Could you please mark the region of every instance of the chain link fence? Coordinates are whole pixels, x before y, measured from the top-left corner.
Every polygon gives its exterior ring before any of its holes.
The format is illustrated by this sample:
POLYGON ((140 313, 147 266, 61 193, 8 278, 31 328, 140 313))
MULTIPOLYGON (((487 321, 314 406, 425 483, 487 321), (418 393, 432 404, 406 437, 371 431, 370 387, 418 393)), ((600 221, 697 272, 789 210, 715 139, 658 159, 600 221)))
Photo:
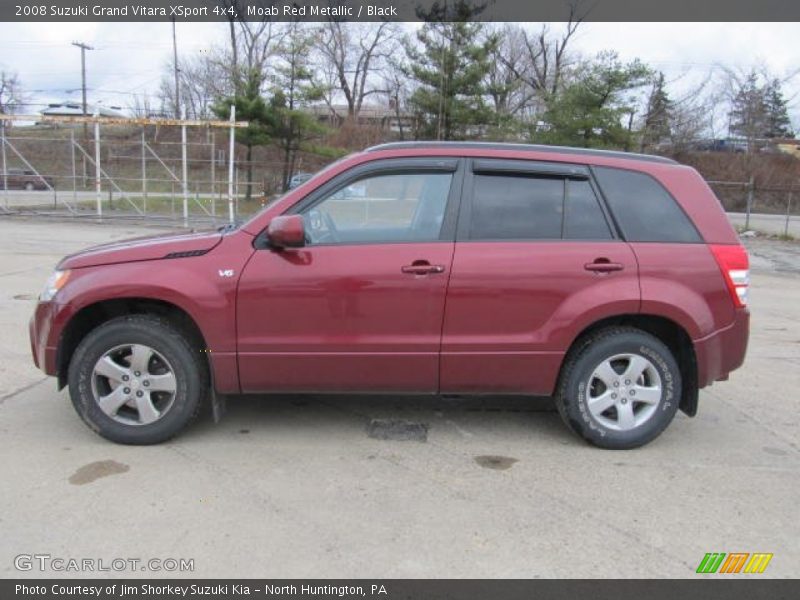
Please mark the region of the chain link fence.
POLYGON ((110 219, 135 219, 189 225, 225 223, 243 219, 259 210, 281 189, 284 163, 280 160, 242 160, 248 155, 247 148, 233 142, 233 121, 230 134, 216 122, 216 129, 193 121, 190 125, 107 125, 98 120, 86 129, 74 124, 25 127, 0 127, 0 212, 110 219))
MULTIPOLYGON (((57 122, 31 127, 7 127, 0 119, 0 213, 66 216, 78 218, 128 219, 185 226, 211 226, 244 219, 258 211, 282 190, 285 158, 276 147, 258 147, 249 152, 245 146, 231 142, 234 123, 174 121, 169 124, 147 124, 105 124, 102 119, 83 119, 90 127, 75 122, 57 122)), ((773 235, 800 238, 800 186, 763 186, 752 179, 739 181, 708 181, 735 225, 744 230, 752 229, 773 235)), ((296 165, 295 171, 315 172, 331 161, 332 157, 307 157, 296 165)))
POLYGON ((754 230, 773 235, 787 237, 800 237, 800 186, 759 186, 753 178, 746 181, 708 181, 732 221, 743 230, 754 230))

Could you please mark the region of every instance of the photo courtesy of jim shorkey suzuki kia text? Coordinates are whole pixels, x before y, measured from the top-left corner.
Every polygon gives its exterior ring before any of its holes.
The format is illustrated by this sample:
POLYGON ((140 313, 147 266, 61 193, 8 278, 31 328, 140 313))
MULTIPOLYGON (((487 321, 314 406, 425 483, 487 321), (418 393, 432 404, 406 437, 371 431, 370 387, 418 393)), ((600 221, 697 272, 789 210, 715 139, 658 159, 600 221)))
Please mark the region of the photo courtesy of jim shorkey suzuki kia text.
POLYGON ((351 597, 389 598, 389 588, 385 584, 353 585, 306 584, 295 584, 277 585, 265 583, 261 586, 254 586, 242 584, 163 584, 165 585, 120 583, 87 585, 58 583, 34 585, 15 584, 15 595, 20 597, 29 596, 58 596, 132 599, 146 597, 172 598, 199 597, 225 597, 229 596, 238 597, 255 595, 285 597, 297 596, 306 597, 335 597, 342 598, 351 597))

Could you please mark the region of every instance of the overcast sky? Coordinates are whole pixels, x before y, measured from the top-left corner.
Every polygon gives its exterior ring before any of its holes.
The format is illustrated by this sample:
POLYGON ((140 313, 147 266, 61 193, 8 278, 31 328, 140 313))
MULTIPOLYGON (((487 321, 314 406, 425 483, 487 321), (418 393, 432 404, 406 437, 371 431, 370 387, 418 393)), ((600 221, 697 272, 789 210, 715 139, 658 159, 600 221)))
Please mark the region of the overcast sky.
MULTIPOLYGON (((30 111, 39 111, 47 101, 80 100, 80 51, 69 43, 73 41, 82 41, 95 47, 87 55, 89 101, 125 108, 131 104, 132 94, 157 91, 165 63, 169 60, 172 50, 171 23, 86 23, 68 24, 46 23, 0 24, 0 69, 16 72, 36 106, 31 106, 30 111)), ((616 50, 623 59, 639 58, 653 67, 664 71, 677 90, 703 78, 720 65, 742 68, 763 64, 780 78, 800 69, 800 23, 585 23, 580 27, 573 49, 587 55, 603 50, 616 50)), ((220 23, 177 23, 179 53, 185 54, 201 52, 213 45, 225 43, 227 25, 220 23)), ((794 126, 800 129, 800 75, 785 87, 794 126)), ((564 25, 556 23, 551 26, 557 30, 564 25)))

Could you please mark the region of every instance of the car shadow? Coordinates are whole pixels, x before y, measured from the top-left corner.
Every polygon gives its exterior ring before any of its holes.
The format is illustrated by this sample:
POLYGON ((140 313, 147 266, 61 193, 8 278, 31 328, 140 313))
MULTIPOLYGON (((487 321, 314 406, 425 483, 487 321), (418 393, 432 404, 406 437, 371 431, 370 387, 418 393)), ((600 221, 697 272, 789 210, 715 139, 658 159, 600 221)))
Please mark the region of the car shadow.
POLYGON ((273 433, 290 431, 294 433, 314 435, 320 432, 337 435, 366 434, 377 439, 417 439, 430 428, 441 429, 444 424, 459 431, 464 427, 479 435, 483 429, 517 431, 521 428, 559 437, 569 437, 557 413, 553 400, 547 397, 491 396, 416 396, 349 394, 272 394, 231 396, 226 398, 226 410, 219 424, 214 424, 209 406, 195 425, 181 435, 181 439, 218 435, 215 431, 225 434, 273 433))

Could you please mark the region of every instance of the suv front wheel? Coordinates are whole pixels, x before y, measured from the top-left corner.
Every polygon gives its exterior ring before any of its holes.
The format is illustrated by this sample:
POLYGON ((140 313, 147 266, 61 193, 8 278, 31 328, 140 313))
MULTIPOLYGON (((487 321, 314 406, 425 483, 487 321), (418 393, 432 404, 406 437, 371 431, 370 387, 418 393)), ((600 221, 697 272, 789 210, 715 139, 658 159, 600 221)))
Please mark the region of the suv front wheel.
POLYGON ((68 375, 70 397, 79 415, 92 429, 107 439, 123 444, 153 444, 165 441, 181 431, 196 415, 208 387, 206 369, 198 351, 194 349, 184 335, 165 320, 153 316, 133 315, 108 321, 90 332, 79 345, 71 360, 68 375))
POLYGON ((671 422, 679 406, 681 390, 681 377, 677 362, 668 348, 657 338, 643 331, 630 327, 611 327, 592 334, 580 341, 570 353, 565 364, 555 402, 563 420, 575 432, 594 445, 611 449, 627 449, 642 446, 657 437, 671 422))

